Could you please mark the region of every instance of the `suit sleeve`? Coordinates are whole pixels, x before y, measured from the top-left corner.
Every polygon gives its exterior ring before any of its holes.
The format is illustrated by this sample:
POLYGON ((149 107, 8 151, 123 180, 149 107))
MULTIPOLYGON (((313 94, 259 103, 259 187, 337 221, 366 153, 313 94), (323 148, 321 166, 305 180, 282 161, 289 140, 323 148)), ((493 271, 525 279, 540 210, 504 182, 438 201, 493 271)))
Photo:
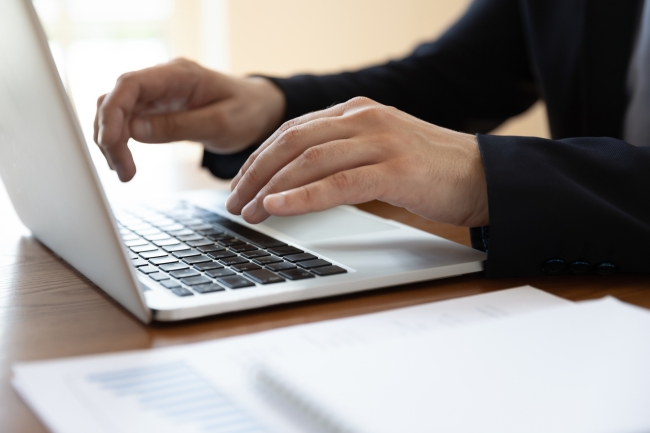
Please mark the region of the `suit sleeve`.
POLYGON ((617 272, 631 273, 650 272, 650 152, 649 147, 636 147, 614 138, 575 138, 552 141, 538 138, 477 135, 487 179, 490 222, 490 227, 471 229, 474 246, 489 252, 486 270, 488 277, 501 277, 569 273, 577 274, 592 273, 607 274, 617 272))
MULTIPOLYGON (((526 110, 538 99, 539 95, 531 69, 525 40, 520 8, 518 0, 476 0, 461 19, 436 41, 420 45, 406 58, 352 72, 328 75, 299 75, 288 78, 269 78, 285 93, 287 104, 284 121, 309 112, 320 110, 337 103, 341 103, 358 96, 365 96, 386 105, 390 105, 424 120, 447 128, 470 133, 486 133, 507 119, 526 110)), ((235 174, 252 150, 248 149, 240 154, 222 156, 207 154, 203 164, 217 176, 226 178, 235 174)))

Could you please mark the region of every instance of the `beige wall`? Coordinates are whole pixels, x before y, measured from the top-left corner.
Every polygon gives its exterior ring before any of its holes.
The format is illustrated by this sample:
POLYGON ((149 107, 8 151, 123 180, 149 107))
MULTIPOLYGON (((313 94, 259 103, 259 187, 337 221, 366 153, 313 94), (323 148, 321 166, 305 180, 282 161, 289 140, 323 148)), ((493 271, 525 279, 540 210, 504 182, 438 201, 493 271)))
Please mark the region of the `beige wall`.
MULTIPOLYGON (((223 34, 228 40, 228 62, 230 72, 237 74, 262 73, 280 75, 287 75, 298 72, 326 72, 348 69, 383 61, 406 54, 421 41, 430 40, 442 33, 463 13, 471 0, 202 0, 207 1, 226 1, 227 27, 223 34)), ((512 120, 494 132, 503 134, 549 136, 543 104, 537 104, 532 110, 516 119, 512 120)), ((183 3, 198 4, 198 0, 177 0, 183 3)), ((183 13, 188 14, 186 6, 183 13)))

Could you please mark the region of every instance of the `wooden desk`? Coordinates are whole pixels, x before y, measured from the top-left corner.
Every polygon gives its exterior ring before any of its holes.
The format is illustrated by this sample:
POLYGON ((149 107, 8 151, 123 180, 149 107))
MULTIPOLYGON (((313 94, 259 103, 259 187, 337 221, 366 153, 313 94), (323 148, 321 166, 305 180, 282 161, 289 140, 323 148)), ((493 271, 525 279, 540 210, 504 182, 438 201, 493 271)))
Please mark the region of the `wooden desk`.
MULTIPOLYGON (((80 274, 36 241, 18 221, 4 192, 0 190, 0 220, 2 224, 0 235, 0 373, 3 381, 0 387, 0 432, 34 433, 47 431, 9 385, 10 367, 15 362, 150 348, 238 335, 292 325, 373 312, 529 284, 570 300, 580 300, 611 295, 628 302, 650 308, 650 277, 638 275, 618 276, 546 277, 488 280, 479 275, 474 275, 408 285, 358 294, 281 306, 181 323, 144 326, 80 274)), ((464 244, 470 244, 467 230, 430 222, 389 205, 375 202, 359 206, 364 210, 395 220, 464 244)), ((192 187, 212 185, 206 178, 186 185, 192 187)), ((196 167, 188 167, 188 176, 195 176, 196 167)))

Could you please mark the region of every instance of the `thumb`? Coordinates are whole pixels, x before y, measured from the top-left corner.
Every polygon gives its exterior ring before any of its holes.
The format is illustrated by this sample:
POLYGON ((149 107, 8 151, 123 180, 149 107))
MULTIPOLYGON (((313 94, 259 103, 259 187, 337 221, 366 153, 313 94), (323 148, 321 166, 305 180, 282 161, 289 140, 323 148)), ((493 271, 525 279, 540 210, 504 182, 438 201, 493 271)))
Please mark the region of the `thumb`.
POLYGON ((225 128, 223 108, 218 105, 212 105, 207 107, 181 112, 134 117, 131 122, 130 127, 131 136, 136 140, 145 143, 164 143, 183 140, 200 141, 216 138, 225 128))

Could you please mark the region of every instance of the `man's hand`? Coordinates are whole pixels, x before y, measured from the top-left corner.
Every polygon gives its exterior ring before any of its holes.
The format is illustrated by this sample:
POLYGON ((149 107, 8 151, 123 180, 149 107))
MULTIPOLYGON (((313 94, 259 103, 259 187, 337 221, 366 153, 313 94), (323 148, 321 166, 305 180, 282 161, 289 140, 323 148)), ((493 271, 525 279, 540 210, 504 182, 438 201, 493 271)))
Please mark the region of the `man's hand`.
POLYGON ((132 179, 136 171, 135 164, 127 144, 130 138, 147 143, 160 143, 184 140, 198 141, 204 144, 207 150, 223 154, 234 153, 264 139, 277 128, 283 116, 286 104, 283 93, 268 80, 261 78, 236 78, 215 72, 183 59, 178 59, 166 64, 123 75, 119 78, 113 91, 99 98, 94 131, 94 137, 112 169, 116 170, 121 180, 125 182, 132 179))
POLYGON ((232 192, 226 203, 227 209, 234 214, 240 214, 250 223, 262 222, 271 215, 286 216, 322 211, 343 204, 356 204, 376 199, 405 208, 428 219, 463 226, 480 226, 488 224, 487 188, 478 142, 474 136, 452 131, 427 123, 391 107, 384 106, 366 98, 356 98, 325 110, 309 114, 285 123, 254 152, 231 183, 232 192))

